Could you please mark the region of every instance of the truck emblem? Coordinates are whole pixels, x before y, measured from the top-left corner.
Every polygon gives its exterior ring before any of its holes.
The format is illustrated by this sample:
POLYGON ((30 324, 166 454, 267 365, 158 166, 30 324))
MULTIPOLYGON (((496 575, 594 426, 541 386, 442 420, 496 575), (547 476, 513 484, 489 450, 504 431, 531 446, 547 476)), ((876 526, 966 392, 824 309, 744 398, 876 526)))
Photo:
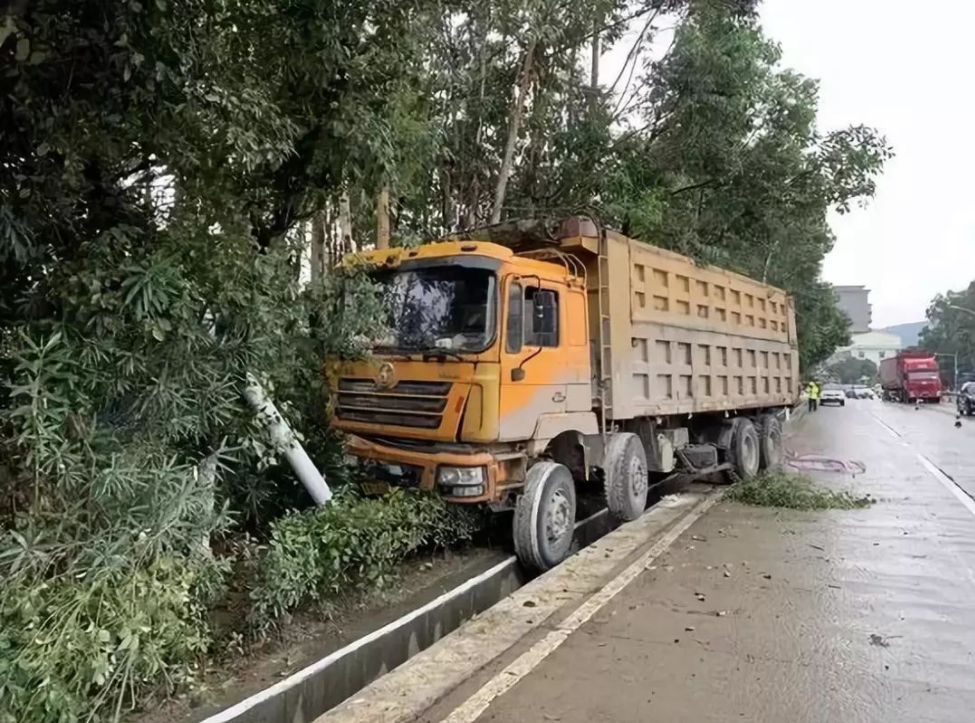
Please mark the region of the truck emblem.
POLYGON ((384 362, 379 368, 378 370, 375 384, 378 389, 388 389, 394 386, 395 380, 395 371, 393 365, 389 362, 384 362))

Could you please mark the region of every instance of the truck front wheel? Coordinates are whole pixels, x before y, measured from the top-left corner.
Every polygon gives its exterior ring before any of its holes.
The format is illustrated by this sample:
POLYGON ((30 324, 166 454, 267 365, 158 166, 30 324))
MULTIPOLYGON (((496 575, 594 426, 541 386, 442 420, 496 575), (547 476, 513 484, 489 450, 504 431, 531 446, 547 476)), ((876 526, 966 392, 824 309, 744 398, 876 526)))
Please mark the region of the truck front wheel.
POLYGON ((729 460, 738 476, 744 480, 752 479, 758 472, 760 467, 760 450, 759 437, 754 425, 750 419, 740 418, 736 422, 729 451, 729 460))
POLYGON ((611 437, 607 445, 603 467, 605 475, 605 487, 607 506, 613 516, 620 521, 631 521, 637 519, 645 511, 648 492, 649 480, 646 453, 640 438, 633 433, 617 433, 611 437))
POLYGON ((550 461, 540 461, 528 470, 524 489, 516 504, 513 527, 514 546, 517 557, 525 566, 537 571, 545 571, 554 567, 566 557, 571 546, 573 536, 576 508, 576 492, 572 475, 566 466, 550 461))

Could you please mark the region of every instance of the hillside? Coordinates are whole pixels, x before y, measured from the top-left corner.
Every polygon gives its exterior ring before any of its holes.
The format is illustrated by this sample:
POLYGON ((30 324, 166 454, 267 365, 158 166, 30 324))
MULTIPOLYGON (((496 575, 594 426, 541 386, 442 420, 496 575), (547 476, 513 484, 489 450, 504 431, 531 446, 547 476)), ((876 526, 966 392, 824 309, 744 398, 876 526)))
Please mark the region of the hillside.
POLYGON ((895 334, 901 337, 903 348, 917 346, 920 332, 927 326, 927 321, 920 321, 895 325, 882 329, 881 331, 895 334))

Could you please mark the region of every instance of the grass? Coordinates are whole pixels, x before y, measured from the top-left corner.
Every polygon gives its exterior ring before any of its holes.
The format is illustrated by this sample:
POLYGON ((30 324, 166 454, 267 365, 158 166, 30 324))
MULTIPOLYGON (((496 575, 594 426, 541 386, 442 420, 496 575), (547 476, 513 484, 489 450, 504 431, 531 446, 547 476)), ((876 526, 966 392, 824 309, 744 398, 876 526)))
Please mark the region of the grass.
POLYGON ((734 485, 728 494, 728 499, 747 505, 800 510, 849 510, 867 507, 875 501, 867 496, 858 496, 849 491, 828 489, 819 485, 807 476, 779 470, 763 472, 751 480, 734 485))

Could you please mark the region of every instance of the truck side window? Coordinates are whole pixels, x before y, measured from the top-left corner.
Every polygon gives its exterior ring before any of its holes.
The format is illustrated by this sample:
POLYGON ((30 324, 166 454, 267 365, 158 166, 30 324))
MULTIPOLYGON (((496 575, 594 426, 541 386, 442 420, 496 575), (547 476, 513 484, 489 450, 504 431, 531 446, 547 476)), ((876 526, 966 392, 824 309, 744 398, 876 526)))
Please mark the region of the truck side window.
POLYGON ((558 315, 559 317, 558 294, 550 290, 531 287, 525 290, 525 328, 524 341, 527 346, 548 347, 557 347, 559 343, 558 315))
POLYGON ((507 353, 515 353, 520 352, 523 346, 523 322, 524 318, 522 288, 520 283, 513 282, 509 284, 508 295, 508 306, 506 348, 507 353))

